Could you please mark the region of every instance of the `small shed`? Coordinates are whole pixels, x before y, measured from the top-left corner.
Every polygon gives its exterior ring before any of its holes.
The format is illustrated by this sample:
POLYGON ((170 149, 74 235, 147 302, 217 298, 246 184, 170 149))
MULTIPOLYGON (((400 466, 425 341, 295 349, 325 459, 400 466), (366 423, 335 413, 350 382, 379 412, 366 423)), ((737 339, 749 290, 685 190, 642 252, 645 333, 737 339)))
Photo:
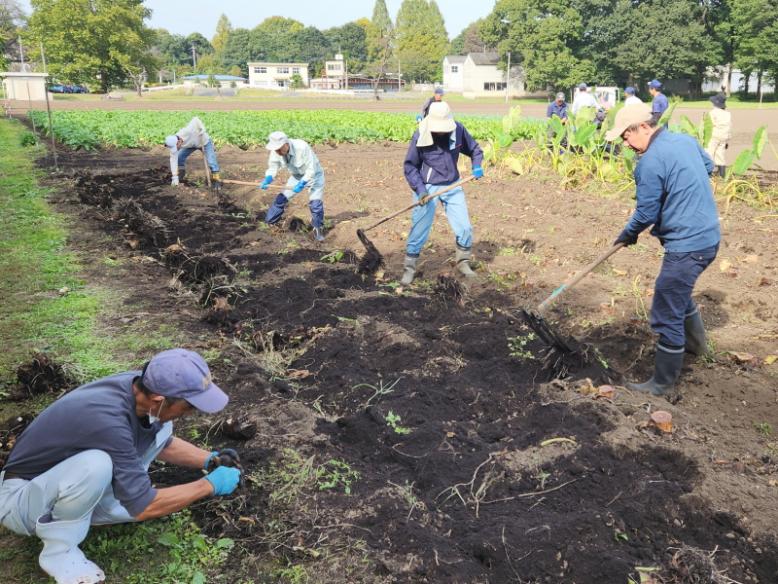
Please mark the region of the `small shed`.
POLYGON ((10 100, 19 100, 46 101, 47 84, 48 73, 18 72, 0 72, 0 76, 3 80, 3 85, 6 98, 10 100))

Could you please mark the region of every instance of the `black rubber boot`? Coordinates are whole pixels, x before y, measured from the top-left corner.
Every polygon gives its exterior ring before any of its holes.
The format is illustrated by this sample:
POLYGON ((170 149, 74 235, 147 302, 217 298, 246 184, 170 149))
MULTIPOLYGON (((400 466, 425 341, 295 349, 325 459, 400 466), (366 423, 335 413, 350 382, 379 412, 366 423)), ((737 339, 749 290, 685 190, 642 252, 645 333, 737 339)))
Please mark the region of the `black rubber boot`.
POLYGON ((680 374, 683 363, 684 355, 684 348, 673 348, 665 347, 659 343, 656 345, 655 366, 654 374, 646 383, 626 383, 627 389, 639 392, 650 393, 656 396, 661 396, 672 390, 680 374))
POLYGON ((406 256, 404 263, 404 270, 402 278, 400 283, 405 286, 410 285, 414 279, 418 260, 418 257, 406 256))
POLYGON ((179 168, 178 172, 179 182, 179 183, 183 183, 185 180, 186 174, 186 170, 184 169, 179 168))
POLYGON ((724 178, 726 175, 727 166, 726 166, 720 165, 722 166, 718 166, 718 171, 719 177, 724 178))
POLYGON ((686 352, 690 353, 696 356, 700 356, 707 353, 707 343, 706 334, 703 321, 698 308, 694 313, 687 315, 684 322, 685 336, 686 336, 685 347, 686 352))

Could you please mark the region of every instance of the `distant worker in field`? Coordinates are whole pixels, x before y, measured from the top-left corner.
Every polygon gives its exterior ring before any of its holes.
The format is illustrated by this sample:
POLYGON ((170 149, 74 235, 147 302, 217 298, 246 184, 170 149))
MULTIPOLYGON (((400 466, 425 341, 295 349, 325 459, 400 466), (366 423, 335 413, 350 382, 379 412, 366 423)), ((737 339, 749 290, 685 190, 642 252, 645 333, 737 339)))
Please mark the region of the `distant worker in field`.
POLYGON ((222 411, 229 397, 213 383, 207 363, 197 353, 183 349, 173 349, 156 354, 141 370, 121 373, 94 381, 71 391, 48 406, 19 436, 0 475, 0 520, 3 526, 20 535, 37 537, 44 543, 38 559, 41 568, 59 584, 97 584, 105 581, 105 573, 78 548, 92 526, 138 522, 170 515, 206 497, 230 495, 238 486, 242 473, 238 454, 232 449, 209 452, 173 435, 173 422, 198 410, 210 414, 222 411), (148 473, 149 464, 155 460, 208 473, 194 481, 164 488, 155 488, 148 473))
POLYGON ((430 106, 433 103, 439 102, 443 100, 444 92, 444 87, 436 87, 434 91, 433 96, 427 99, 423 106, 421 114, 417 116, 417 122, 419 122, 428 115, 430 106))
POLYGON ((625 96, 624 103, 625 106, 634 105, 644 103, 636 94, 636 89, 631 86, 627 86, 624 91, 625 96))
POLYGON ((212 187, 217 190, 221 187, 220 171, 213 143, 199 117, 194 117, 187 126, 181 129, 174 135, 167 136, 164 143, 170 152, 170 165, 172 176, 172 185, 177 186, 185 177, 185 166, 187 158, 196 150, 202 150, 211 173, 212 187))
POLYGON ((649 82, 649 92, 653 99, 651 108, 653 121, 658 124, 659 121, 664 113, 669 107, 669 103, 667 97, 662 92, 662 83, 655 79, 649 82))
POLYGON ((573 115, 576 116, 581 109, 589 107, 596 109, 600 107, 595 96, 588 91, 588 87, 586 83, 581 83, 578 87, 578 91, 575 95, 571 110, 573 115))
POLYGON ((286 185, 288 188, 278 195, 266 215, 265 222, 273 226, 280 221, 289 201, 306 188, 310 189, 309 202, 313 232, 313 236, 316 241, 323 241, 324 211, 323 199, 325 182, 324 173, 318 158, 308 143, 298 139, 289 139, 283 131, 277 131, 270 134, 266 148, 270 152, 264 180, 258 187, 266 191, 281 169, 286 169, 290 175, 286 185))
POLYGON ((637 242, 639 233, 653 225, 651 233, 660 240, 665 250, 662 266, 655 284, 650 323, 652 328, 658 335, 653 376, 646 383, 626 383, 630 390, 662 395, 673 389, 681 371, 685 351, 700 356, 707 351, 706 333, 699 310, 691 296, 697 279, 716 257, 720 241, 719 217, 709 178, 714 163, 693 137, 686 135, 676 134, 657 126, 650 107, 646 103, 623 107, 616 115, 613 128, 605 136, 609 140, 620 138, 640 156, 634 172, 636 184, 636 208, 630 220, 615 242, 630 246, 637 242))
POLYGON ((470 266, 472 244, 472 228, 463 190, 460 186, 429 202, 424 202, 427 197, 458 181, 460 177, 457 167, 460 152, 471 158, 473 176, 479 180, 483 175, 482 164, 483 156, 481 148, 461 123, 455 121, 447 102, 436 102, 431 104, 428 116, 424 118, 411 140, 404 162, 404 175, 413 192, 414 199, 422 204, 413 210, 411 227, 407 241, 403 275, 401 281, 402 285, 409 285, 414 278, 420 253, 430 234, 438 202, 443 205, 450 225, 455 235, 457 269, 468 278, 476 277, 470 266))
POLYGON ((706 150, 708 154, 712 159, 717 168, 719 176, 723 178, 726 174, 726 152, 731 135, 731 129, 732 125, 730 112, 726 110, 726 97, 723 92, 709 98, 713 106, 709 114, 713 125, 713 129, 710 141, 706 150))
POLYGON ((565 98, 564 92, 560 92, 555 95, 555 100, 550 103, 547 108, 547 118, 551 118, 555 115, 561 120, 563 124, 567 122, 568 116, 567 111, 568 105, 565 98))

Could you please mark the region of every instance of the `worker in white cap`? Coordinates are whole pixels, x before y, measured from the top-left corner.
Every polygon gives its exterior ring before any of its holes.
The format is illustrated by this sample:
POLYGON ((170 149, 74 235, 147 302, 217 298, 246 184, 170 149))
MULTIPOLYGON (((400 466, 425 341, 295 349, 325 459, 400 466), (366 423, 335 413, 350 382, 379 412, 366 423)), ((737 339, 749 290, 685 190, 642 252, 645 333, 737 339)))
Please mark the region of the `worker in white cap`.
POLYGON ((187 126, 181 129, 174 135, 167 136, 164 143, 170 152, 170 165, 172 176, 172 185, 176 186, 185 178, 185 166, 187 158, 196 150, 202 150, 211 173, 212 186, 216 191, 221 189, 220 171, 213 143, 206 131, 202 122, 198 117, 194 117, 187 126))
POLYGON ((310 189, 309 204, 314 240, 323 242, 324 211, 323 200, 325 179, 323 170, 317 156, 308 143, 298 139, 290 139, 283 131, 275 131, 269 135, 266 147, 270 152, 264 180, 258 187, 266 191, 281 169, 286 169, 290 175, 286 185, 288 188, 278 195, 266 215, 265 222, 271 225, 279 222, 289 201, 306 188, 310 189))

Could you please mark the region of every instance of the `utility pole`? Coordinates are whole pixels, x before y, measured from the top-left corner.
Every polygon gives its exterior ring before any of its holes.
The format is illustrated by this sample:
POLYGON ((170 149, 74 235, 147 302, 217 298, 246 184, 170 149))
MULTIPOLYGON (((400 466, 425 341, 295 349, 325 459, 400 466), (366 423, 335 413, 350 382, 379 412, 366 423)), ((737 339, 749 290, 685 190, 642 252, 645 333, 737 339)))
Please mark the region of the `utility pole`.
POLYGON ((510 84, 511 62, 511 53, 509 50, 507 54, 508 56, 507 62, 506 79, 506 89, 505 102, 507 103, 509 102, 510 88, 510 84))
POLYGON ((18 38, 20 57, 21 69, 24 70, 24 54, 22 40, 20 35, 18 38))
POLYGON ((193 43, 191 47, 192 54, 193 68, 194 69, 196 69, 197 65, 196 49, 194 43, 193 43))

